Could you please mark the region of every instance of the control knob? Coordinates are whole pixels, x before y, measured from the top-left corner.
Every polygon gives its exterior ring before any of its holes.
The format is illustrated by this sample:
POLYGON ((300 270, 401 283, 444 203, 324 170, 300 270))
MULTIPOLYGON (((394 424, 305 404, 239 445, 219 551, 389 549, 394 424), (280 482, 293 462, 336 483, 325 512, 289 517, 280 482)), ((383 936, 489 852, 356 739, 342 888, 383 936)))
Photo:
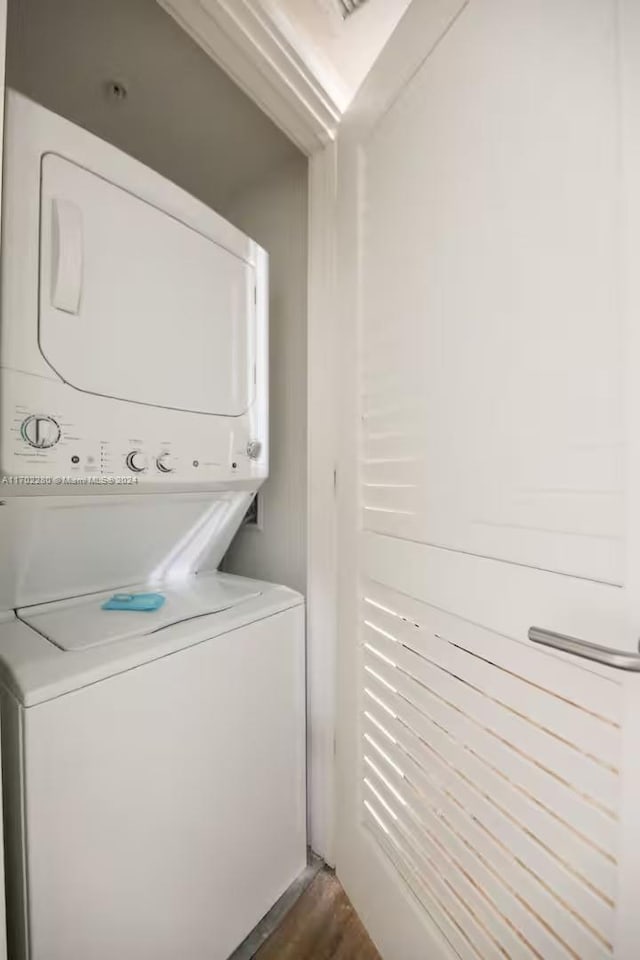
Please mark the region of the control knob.
POLYGON ((165 473, 169 473, 173 472, 174 468, 171 464, 171 454, 167 451, 165 451, 156 458, 156 463, 157 469, 161 472, 165 473))
POLYGON ((133 450, 126 457, 126 466, 132 471, 138 473, 146 471, 146 459, 143 453, 139 450, 133 450))
POLYGON ((21 425, 21 437, 31 446, 40 449, 44 449, 52 447, 60 440, 61 432, 59 425, 51 416, 31 415, 25 419, 21 425))
POLYGON ((261 453, 262 447, 262 442, 256 439, 248 441, 246 449, 247 455, 249 458, 254 460, 258 459, 261 453))

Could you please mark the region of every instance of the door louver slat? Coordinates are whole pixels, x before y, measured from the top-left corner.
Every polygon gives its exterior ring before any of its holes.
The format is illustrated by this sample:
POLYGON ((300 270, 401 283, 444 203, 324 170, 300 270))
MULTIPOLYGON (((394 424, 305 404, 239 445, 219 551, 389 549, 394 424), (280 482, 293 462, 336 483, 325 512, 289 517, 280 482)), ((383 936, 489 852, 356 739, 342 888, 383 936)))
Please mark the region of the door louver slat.
POLYGON ((620 720, 616 681, 591 673, 585 685, 571 684, 574 665, 559 661, 552 671, 548 654, 485 630, 369 580, 364 591, 361 616, 362 690, 361 788, 363 821, 421 903, 427 909, 460 957, 570 958, 596 960, 613 956, 619 793, 620 720))

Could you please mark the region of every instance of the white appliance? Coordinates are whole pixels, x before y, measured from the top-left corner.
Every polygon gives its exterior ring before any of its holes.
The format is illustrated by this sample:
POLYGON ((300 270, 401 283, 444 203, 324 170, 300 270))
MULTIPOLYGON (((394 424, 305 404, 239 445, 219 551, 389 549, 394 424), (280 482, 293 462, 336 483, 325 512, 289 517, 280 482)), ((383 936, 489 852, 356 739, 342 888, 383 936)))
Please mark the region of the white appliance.
POLYGON ((268 257, 263 249, 193 197, 121 151, 9 89, 6 102, 3 181, 0 348, 0 610, 165 576, 218 566, 254 494, 268 474, 268 257))
POLYGON ((305 866, 304 602, 293 590, 217 573, 217 567, 255 492, 268 473, 267 370, 267 257, 263 250, 203 205, 146 167, 74 125, 10 91, 7 99, 4 159, 0 374, 0 674, 9 946, 11 960, 174 960, 225 960, 305 866), (154 612, 104 611, 101 603, 114 592, 162 591, 166 603, 154 612))
POLYGON ((69 478, 69 483, 53 484, 55 491, 108 489, 118 477, 127 477, 136 491, 192 489, 223 490, 253 487, 267 475, 267 256, 263 250, 203 204, 129 156, 10 90, 7 99, 3 194, 0 466, 4 475, 69 478))
POLYGON ((105 612, 99 606, 109 593, 18 610, 0 626, 8 907, 11 959, 41 960, 225 960, 305 866, 304 705, 304 608, 300 597, 288 589, 213 573, 167 591, 166 605, 154 613, 105 612))

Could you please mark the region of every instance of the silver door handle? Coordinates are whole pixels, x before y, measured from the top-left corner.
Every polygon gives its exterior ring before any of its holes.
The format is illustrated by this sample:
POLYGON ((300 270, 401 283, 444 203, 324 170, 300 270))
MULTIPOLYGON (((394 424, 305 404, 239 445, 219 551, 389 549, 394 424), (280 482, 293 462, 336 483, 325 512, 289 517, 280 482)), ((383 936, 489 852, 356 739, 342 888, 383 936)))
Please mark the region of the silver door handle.
POLYGON ((610 648, 544 629, 533 626, 528 630, 528 636, 531 641, 615 668, 628 671, 640 672, 640 654, 610 648))

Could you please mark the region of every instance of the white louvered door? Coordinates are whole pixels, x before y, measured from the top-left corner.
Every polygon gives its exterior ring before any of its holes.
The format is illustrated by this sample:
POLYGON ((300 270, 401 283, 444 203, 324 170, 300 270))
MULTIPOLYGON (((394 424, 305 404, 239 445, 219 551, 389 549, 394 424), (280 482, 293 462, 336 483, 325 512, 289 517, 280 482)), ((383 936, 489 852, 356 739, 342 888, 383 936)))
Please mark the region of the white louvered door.
POLYGON ((634 902, 640 879, 640 675, 536 645, 527 638, 532 625, 619 650, 637 652, 640 633, 640 3, 628 0, 415 0, 344 122, 339 143, 341 364, 343 405, 339 491, 340 580, 338 873, 386 960, 535 960, 635 960, 640 954, 640 914, 634 902))

